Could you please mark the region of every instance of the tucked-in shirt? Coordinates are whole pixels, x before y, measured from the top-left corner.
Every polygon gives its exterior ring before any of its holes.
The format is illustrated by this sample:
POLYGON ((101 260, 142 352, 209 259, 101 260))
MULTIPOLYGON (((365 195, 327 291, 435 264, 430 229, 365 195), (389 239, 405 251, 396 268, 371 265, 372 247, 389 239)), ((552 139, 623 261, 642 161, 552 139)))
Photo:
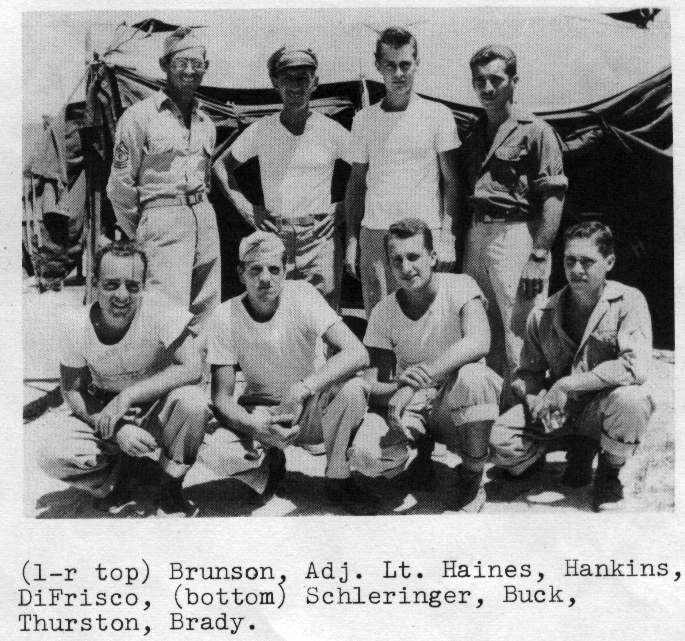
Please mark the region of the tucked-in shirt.
POLYGON ((487 143, 486 126, 487 122, 484 117, 478 120, 458 152, 458 166, 464 194, 468 196, 471 208, 476 211, 480 210, 505 217, 514 213, 520 216, 534 218, 540 214, 540 200, 553 192, 563 196, 568 186, 568 180, 564 174, 561 143, 554 129, 543 120, 525 112, 515 111, 510 118, 500 126, 491 145, 487 143))
POLYGON ((438 289, 435 299, 420 318, 413 320, 403 312, 397 299, 397 292, 384 297, 372 310, 363 343, 368 347, 383 349, 394 352, 396 356, 398 373, 413 365, 435 359, 457 342, 463 338, 461 319, 461 311, 464 305, 475 298, 484 301, 483 294, 474 280, 469 276, 461 274, 439 274, 432 276, 438 280, 438 289))
POLYGON ((352 129, 352 161, 367 165, 365 209, 362 224, 369 229, 387 229, 394 222, 406 217, 420 217, 433 229, 440 228, 442 215, 439 185, 440 172, 438 154, 457 148, 460 144, 455 121, 451 111, 443 104, 426 100, 413 94, 405 111, 393 112, 382 110, 380 102, 360 110, 354 118, 352 129))
POLYGON ((243 397, 255 402, 278 404, 291 385, 303 379, 314 371, 318 355, 317 342, 331 326, 341 320, 314 287, 305 281, 285 281, 276 313, 268 321, 260 322, 252 318, 245 306, 246 293, 228 300, 218 307, 208 329, 207 344, 207 362, 214 365, 239 365, 245 378, 246 386, 243 397))
POLYGON ((651 317, 645 298, 639 290, 615 281, 607 281, 601 296, 589 319, 583 336, 579 344, 572 340, 563 328, 564 301, 568 291, 568 286, 551 296, 541 308, 534 309, 528 318, 518 375, 531 376, 541 384, 548 370, 552 382, 571 374, 582 372, 592 372, 610 387, 643 384, 648 378, 651 363, 652 341, 651 317))
POLYGON ((168 348, 185 332, 192 317, 190 313, 158 294, 146 293, 127 331, 119 341, 111 345, 102 343, 96 335, 91 318, 92 306, 69 311, 63 319, 60 361, 62 365, 73 368, 88 368, 94 385, 103 390, 118 392, 133 384, 146 379, 171 364, 173 355, 168 348))
POLYGON ((293 135, 280 121, 280 113, 265 116, 248 127, 231 145, 230 152, 241 164, 254 157, 259 157, 260 175, 265 207, 274 215, 290 218, 313 214, 331 213, 331 182, 336 160, 340 159, 349 162, 350 134, 341 124, 314 111, 307 120, 304 131, 301 135, 293 135))
POLYGON ((211 118, 202 111, 194 100, 191 116, 190 130, 185 124, 183 116, 177 106, 164 92, 160 91, 130 106, 122 115, 117 124, 112 165, 107 191, 119 225, 127 235, 134 238, 143 205, 156 198, 200 193, 208 189, 212 155, 216 138, 216 130, 211 118))

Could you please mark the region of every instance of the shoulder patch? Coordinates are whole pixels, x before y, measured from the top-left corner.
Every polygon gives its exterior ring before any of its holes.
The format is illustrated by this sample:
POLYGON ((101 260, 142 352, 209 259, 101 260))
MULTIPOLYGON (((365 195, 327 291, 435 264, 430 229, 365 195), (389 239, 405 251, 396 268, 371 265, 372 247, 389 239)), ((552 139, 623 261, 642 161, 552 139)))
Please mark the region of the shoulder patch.
POLYGON ((112 165, 117 169, 123 169, 127 167, 129 163, 130 157, 130 153, 128 148, 124 141, 120 140, 116 146, 114 151, 112 165))

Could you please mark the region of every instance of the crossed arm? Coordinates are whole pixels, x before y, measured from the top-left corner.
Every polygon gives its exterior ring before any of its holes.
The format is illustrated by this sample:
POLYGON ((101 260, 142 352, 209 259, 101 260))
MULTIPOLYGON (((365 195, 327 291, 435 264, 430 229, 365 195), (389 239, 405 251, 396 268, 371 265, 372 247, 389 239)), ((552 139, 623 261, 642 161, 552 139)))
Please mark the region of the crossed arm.
POLYGON ((212 403, 220 421, 232 429, 264 444, 278 447, 282 449, 293 442, 299 433, 298 423, 307 399, 334 384, 350 377, 368 365, 368 352, 342 321, 337 321, 323 335, 324 342, 336 352, 329 358, 321 368, 290 386, 279 406, 270 412, 264 406, 257 406, 251 413, 242 407, 233 396, 235 389, 235 369, 233 365, 216 365, 212 367, 212 403))
POLYGON ((61 365, 61 387, 63 396, 74 414, 93 428, 104 439, 111 439, 123 419, 135 423, 139 416, 141 404, 161 398, 177 387, 197 383, 201 376, 200 355, 194 343, 194 336, 187 330, 168 348, 171 355, 171 363, 165 368, 146 379, 137 382, 123 389, 101 410, 95 409, 87 401, 85 394, 89 374, 87 368, 73 368, 61 365))
POLYGON ((393 374, 395 367, 395 354, 390 350, 369 347, 371 365, 367 373, 372 403, 379 407, 387 407, 388 412, 387 416, 391 426, 401 428, 401 414, 417 390, 436 386, 438 382, 467 363, 474 362, 488 354, 490 346, 490 333, 488 320, 482 300, 474 298, 465 304, 460 311, 460 320, 462 327, 462 338, 432 360, 421 362, 407 368, 400 376, 393 380, 393 374))

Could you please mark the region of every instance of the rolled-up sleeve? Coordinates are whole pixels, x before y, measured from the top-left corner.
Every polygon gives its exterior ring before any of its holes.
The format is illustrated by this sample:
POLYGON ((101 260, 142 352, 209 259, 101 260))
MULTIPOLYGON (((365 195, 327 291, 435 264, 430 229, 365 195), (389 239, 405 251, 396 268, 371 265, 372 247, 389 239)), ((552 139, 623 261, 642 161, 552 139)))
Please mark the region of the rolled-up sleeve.
POLYGON ((539 161, 537 169, 537 173, 532 182, 533 190, 540 195, 559 194, 563 196, 568 187, 568 181, 563 168, 563 158, 561 142, 556 132, 550 125, 543 123, 537 137, 538 157, 539 161))
POLYGON ((145 132, 134 111, 128 109, 121 117, 117 123, 112 165, 107 188, 107 194, 111 203, 119 226, 129 238, 134 238, 140 217, 138 179, 141 163, 143 147, 145 142, 145 132))
POLYGON ((596 366, 592 372, 610 386, 639 385, 643 384, 648 380, 651 367, 652 355, 652 328, 651 317, 647 303, 643 295, 638 290, 624 296, 623 301, 625 309, 617 331, 617 344, 618 354, 617 358, 605 361, 596 366))

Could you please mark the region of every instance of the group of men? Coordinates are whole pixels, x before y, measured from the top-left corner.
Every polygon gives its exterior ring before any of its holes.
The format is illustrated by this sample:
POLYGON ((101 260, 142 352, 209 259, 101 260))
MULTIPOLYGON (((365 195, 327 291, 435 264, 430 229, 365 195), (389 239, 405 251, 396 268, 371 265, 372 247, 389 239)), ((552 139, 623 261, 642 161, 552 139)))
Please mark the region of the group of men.
POLYGON ((246 292, 221 304, 216 216, 207 199, 215 140, 215 128, 194 97, 208 64, 205 47, 189 28, 180 28, 167 39, 160 63, 167 76, 166 89, 129 107, 118 122, 108 193, 125 239, 102 248, 95 259, 96 303, 67 320, 62 357, 62 385, 70 414, 53 420, 40 457, 45 470, 91 491, 110 509, 128 500, 126 465, 130 458, 152 457, 162 465, 160 510, 194 515, 198 508, 183 496, 181 482, 204 440, 226 474, 249 485, 262 497, 270 496, 285 473, 284 450, 291 445, 325 449, 327 498, 352 513, 376 513, 377 499, 359 477, 406 475, 418 490, 436 487, 431 455, 436 439, 460 457, 446 503, 451 510, 478 511, 484 504, 483 468, 490 458, 513 479, 537 472, 550 443, 562 440, 569 451, 564 483, 578 488, 593 481, 593 458, 599 452, 592 502, 597 509, 623 497, 618 472, 636 446, 654 408, 646 383, 651 347, 651 321, 644 297, 636 290, 606 278, 614 262, 612 231, 598 222, 578 224, 564 234, 564 264, 568 285, 547 300, 551 247, 558 231, 567 184, 559 139, 549 124, 515 107, 516 55, 506 46, 484 46, 469 61, 473 85, 485 112, 462 142, 451 113, 444 105, 421 98, 412 90, 419 63, 417 39, 405 29, 387 28, 376 41, 375 64, 385 83, 385 98, 357 113, 351 131, 309 108, 317 83, 317 56, 310 50, 279 49, 268 59, 268 73, 283 102, 282 110, 247 127, 212 165, 218 184, 239 214, 256 230, 240 242, 237 270, 246 292), (368 324, 362 344, 338 315, 342 268, 360 280, 368 324), (235 173, 239 165, 258 157, 264 203, 251 203, 241 191, 235 173), (331 203, 331 180, 337 159, 352 165, 344 203, 331 203), (211 402, 201 394, 202 361, 211 366, 211 402), (465 242, 454 242, 462 220, 468 223, 465 242), (241 369, 246 388, 236 396, 236 370, 241 369), (221 427, 206 434, 211 416, 221 427), (345 240, 338 233, 344 213, 345 240), (444 272, 461 264, 462 274, 444 272))

